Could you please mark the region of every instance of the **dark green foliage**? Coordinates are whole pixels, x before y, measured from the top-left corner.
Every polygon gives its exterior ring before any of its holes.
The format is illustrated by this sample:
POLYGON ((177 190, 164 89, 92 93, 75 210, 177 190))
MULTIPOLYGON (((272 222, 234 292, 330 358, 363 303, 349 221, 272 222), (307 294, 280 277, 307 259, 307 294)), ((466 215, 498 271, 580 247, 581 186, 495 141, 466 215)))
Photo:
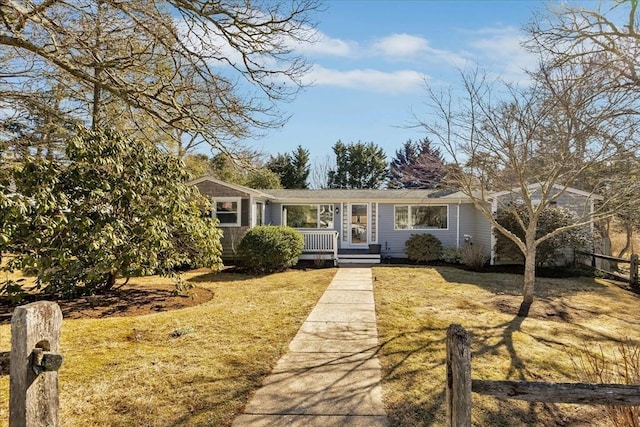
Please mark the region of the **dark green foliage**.
POLYGON ((339 141, 333 146, 333 150, 336 156, 336 168, 328 172, 328 179, 327 183, 329 188, 362 189, 372 189, 379 188, 385 183, 388 178, 388 174, 386 156, 382 148, 372 142, 367 144, 362 142, 346 144, 339 141))
MULTIPOLYGON (((536 250, 536 265, 541 266, 546 264, 558 256, 559 250, 567 248, 568 249, 584 250, 590 246, 590 239, 588 231, 584 228, 571 228, 539 243, 536 250)), ((567 227, 575 223, 574 216, 570 211, 564 208, 552 206, 544 209, 538 219, 535 238, 538 239, 562 227, 567 227)), ((525 231, 519 223, 518 217, 522 220, 526 228, 528 224, 528 214, 523 204, 515 204, 498 210, 496 221, 524 241, 525 237, 525 231)), ((496 230, 496 244, 495 249, 497 258, 504 260, 510 260, 520 262, 524 261, 524 256, 514 242, 496 230)))
POLYGON ((37 288, 44 292, 65 296, 106 292, 114 286, 116 277, 153 274, 174 275, 179 267, 187 265, 217 268, 220 264, 220 232, 216 227, 216 221, 202 215, 207 203, 194 187, 185 185, 189 178, 178 160, 142 142, 127 139, 111 131, 81 131, 78 136, 68 141, 66 149, 67 161, 63 163, 45 159, 25 158, 14 171, 15 192, 11 195, 5 190, 0 199, 0 250, 16 255, 7 265, 8 269, 33 269, 36 273, 37 288))
POLYGON ((301 146, 298 146, 296 150, 291 153, 279 154, 268 161, 266 167, 278 175, 283 188, 290 189, 304 189, 308 188, 307 180, 310 172, 309 159, 309 151, 301 146))
POLYGON ((250 171, 243 180, 242 185, 246 186, 254 189, 273 189, 282 188, 279 176, 272 171, 266 168, 261 168, 250 171))
POLYGON ((281 271, 296 264, 304 246, 304 241, 301 233, 290 227, 265 225, 255 227, 247 231, 240 242, 238 251, 244 265, 255 272, 272 272, 281 271))
POLYGON ((412 234, 410 238, 405 243, 405 250, 410 260, 421 262, 426 262, 435 261, 441 259, 443 251, 443 246, 441 241, 436 237, 430 234, 412 234))
POLYGON ((389 188, 414 188, 433 189, 438 187, 444 178, 445 168, 444 158, 441 152, 438 148, 431 145, 431 141, 427 138, 415 142, 408 140, 400 150, 396 150, 395 157, 390 164, 390 177, 389 188))

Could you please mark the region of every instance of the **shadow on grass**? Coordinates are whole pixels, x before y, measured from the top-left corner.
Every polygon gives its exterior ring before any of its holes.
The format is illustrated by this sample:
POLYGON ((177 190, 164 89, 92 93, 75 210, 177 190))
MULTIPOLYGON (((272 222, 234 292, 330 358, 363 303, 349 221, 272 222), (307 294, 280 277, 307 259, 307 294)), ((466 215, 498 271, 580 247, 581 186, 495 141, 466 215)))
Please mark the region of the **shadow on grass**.
MULTIPOLYGON (((380 353, 383 360, 383 381, 400 383, 406 391, 426 390, 419 398, 407 398, 399 399, 387 408, 391 427, 408 425, 417 426, 441 425, 445 412, 445 384, 446 380, 445 357, 440 360, 430 360, 429 353, 433 352, 447 354, 444 350, 446 343, 446 328, 430 327, 423 327, 418 329, 399 334, 383 342, 380 347, 380 353), (420 383, 420 370, 432 371, 436 369, 442 370, 442 378, 436 380, 425 389, 425 385, 420 383), (416 341, 409 341, 412 336, 418 337, 423 334, 438 338, 416 341), (424 359, 424 363, 408 362, 412 357, 424 359)), ((501 426, 578 425, 589 425, 592 419, 593 410, 584 416, 582 411, 571 414, 558 405, 538 402, 529 402, 514 400, 501 400, 492 397, 473 394, 473 411, 474 425, 501 426)), ((506 349, 509 359, 509 366, 504 378, 525 381, 539 380, 540 375, 528 368, 525 360, 514 345, 514 333, 524 333, 544 345, 565 346, 561 342, 534 336, 522 331, 522 325, 527 320, 527 316, 516 316, 509 321, 494 326, 471 330, 472 342, 472 360, 499 353, 506 349)), ((472 378, 483 379, 474 374, 472 362, 472 378)), ((602 338, 610 341, 610 335, 602 338)), ((526 314, 525 306, 522 313, 526 314)))
POLYGON ((206 273, 195 276, 187 280, 189 282, 196 283, 200 283, 207 282, 216 283, 235 282, 261 278, 267 275, 258 275, 246 273, 224 272, 219 272, 217 273, 206 273))
MULTIPOLYGON (((480 274, 476 272, 450 267, 435 266, 431 268, 436 271, 449 283, 471 284, 498 295, 522 295, 523 275, 501 272, 480 274)), ((608 287, 597 282, 595 278, 587 277, 553 278, 547 277, 536 277, 535 294, 537 298, 555 298, 587 291, 607 291, 608 287)))

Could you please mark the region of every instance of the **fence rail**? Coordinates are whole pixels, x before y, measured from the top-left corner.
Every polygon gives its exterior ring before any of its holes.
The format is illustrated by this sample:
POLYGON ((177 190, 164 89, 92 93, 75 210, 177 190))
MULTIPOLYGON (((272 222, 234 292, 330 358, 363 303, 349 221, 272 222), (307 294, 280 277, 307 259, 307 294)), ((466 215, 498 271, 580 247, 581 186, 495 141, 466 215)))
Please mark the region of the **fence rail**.
POLYGON ((591 261, 590 263, 591 267, 598 271, 628 282, 632 287, 637 288, 640 286, 639 273, 639 254, 632 254, 629 259, 620 258, 606 255, 586 252, 579 252, 579 255, 589 256, 591 261), (616 264, 629 264, 629 272, 623 271, 612 267, 612 262, 616 264))
POLYGON ((468 333, 461 325, 453 324, 447 329, 446 350, 447 355, 446 364, 446 395, 447 425, 456 427, 471 426, 471 392, 485 395, 489 395, 503 399, 513 399, 538 402, 553 403, 572 403, 596 405, 640 406, 640 385, 565 383, 510 381, 471 380, 471 354, 470 345, 471 341, 468 333))

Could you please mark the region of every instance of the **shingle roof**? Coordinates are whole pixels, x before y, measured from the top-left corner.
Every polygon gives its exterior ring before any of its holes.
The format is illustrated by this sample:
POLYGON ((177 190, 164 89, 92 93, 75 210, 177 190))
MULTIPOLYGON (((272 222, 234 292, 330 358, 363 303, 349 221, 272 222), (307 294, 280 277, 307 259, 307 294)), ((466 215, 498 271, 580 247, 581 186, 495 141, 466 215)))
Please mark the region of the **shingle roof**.
POLYGON ((271 189, 267 190, 261 190, 272 196, 276 200, 286 201, 295 200, 313 200, 317 201, 326 200, 334 201, 379 200, 425 201, 430 199, 467 200, 468 198, 460 192, 447 190, 405 189, 271 189))

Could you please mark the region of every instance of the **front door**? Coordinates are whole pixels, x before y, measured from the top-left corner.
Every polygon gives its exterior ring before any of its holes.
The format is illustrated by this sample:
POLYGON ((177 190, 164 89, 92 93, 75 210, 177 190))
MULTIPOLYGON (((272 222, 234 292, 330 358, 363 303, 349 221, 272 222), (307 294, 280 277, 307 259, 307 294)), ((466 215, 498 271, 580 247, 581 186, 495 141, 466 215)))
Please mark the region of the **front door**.
POLYGON ((369 213, 368 204, 350 204, 350 244, 354 246, 364 245, 363 246, 368 245, 369 231, 368 227, 369 221, 369 213))

